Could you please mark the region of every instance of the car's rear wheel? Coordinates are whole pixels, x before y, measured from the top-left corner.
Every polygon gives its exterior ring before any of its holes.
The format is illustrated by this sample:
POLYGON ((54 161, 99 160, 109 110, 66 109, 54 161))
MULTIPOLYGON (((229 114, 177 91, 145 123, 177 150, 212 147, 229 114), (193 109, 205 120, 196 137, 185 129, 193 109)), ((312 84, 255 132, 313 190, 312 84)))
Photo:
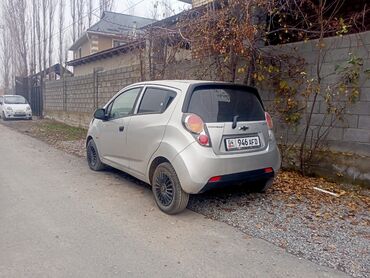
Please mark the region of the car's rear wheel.
POLYGON ((188 204, 189 198, 189 194, 183 191, 180 182, 174 169, 170 163, 165 162, 159 165, 156 169, 153 176, 152 181, 152 189, 155 200, 158 207, 164 212, 168 214, 176 214, 184 210, 188 204))
POLYGON ((88 164, 90 168, 91 169, 95 171, 101 171, 101 170, 105 169, 106 165, 101 162, 99 155, 98 150, 95 143, 93 139, 90 139, 87 145, 87 158, 88 164))

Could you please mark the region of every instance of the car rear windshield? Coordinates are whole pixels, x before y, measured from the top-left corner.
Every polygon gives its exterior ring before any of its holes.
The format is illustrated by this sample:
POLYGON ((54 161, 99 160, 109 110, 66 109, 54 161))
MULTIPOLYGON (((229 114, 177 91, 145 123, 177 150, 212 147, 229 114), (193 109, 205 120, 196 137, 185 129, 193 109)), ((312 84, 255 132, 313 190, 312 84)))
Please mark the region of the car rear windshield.
POLYGON ((192 94, 188 108, 188 112, 197 114, 206 122, 210 123, 215 122, 233 122, 234 117, 238 116, 237 121, 260 121, 265 120, 264 111, 259 99, 254 93, 247 90, 248 89, 232 88, 225 88, 219 87, 215 88, 209 87, 207 88, 200 88, 195 90, 192 94))
POLYGON ((8 97, 4 97, 4 103, 7 104, 27 104, 27 102, 25 98, 21 96, 6 96, 8 97))

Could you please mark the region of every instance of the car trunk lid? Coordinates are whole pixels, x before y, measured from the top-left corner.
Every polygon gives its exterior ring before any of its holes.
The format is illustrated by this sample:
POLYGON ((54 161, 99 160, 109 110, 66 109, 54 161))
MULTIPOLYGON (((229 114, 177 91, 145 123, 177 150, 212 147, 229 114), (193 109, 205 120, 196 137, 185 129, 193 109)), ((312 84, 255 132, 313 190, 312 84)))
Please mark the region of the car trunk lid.
POLYGON ((207 133, 208 133, 213 150, 215 154, 222 155, 262 151, 267 148, 269 135, 263 106, 259 96, 256 90, 247 86, 243 86, 224 84, 226 85, 213 85, 201 86, 194 89, 191 95, 187 111, 189 113, 193 113, 201 117, 205 124, 207 133))

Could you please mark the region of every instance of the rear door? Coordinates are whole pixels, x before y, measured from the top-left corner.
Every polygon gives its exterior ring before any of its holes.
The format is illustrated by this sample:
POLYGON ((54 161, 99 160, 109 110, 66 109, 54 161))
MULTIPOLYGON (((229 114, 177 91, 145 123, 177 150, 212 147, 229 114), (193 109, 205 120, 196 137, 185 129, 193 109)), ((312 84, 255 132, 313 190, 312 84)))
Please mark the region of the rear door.
POLYGON ((137 113, 131 117, 131 119, 127 134, 127 148, 129 160, 129 169, 141 175, 145 174, 148 163, 150 159, 161 143, 166 127, 172 113, 174 106, 172 104, 177 94, 176 90, 165 87, 153 86, 147 86, 143 94, 137 109, 137 113))
POLYGON ((189 103, 187 112, 196 114, 200 116, 206 124, 213 150, 217 154, 225 154, 254 152, 263 150, 267 148, 268 140, 268 130, 263 107, 257 92, 251 88, 244 86, 216 85, 199 86, 193 91, 189 103))

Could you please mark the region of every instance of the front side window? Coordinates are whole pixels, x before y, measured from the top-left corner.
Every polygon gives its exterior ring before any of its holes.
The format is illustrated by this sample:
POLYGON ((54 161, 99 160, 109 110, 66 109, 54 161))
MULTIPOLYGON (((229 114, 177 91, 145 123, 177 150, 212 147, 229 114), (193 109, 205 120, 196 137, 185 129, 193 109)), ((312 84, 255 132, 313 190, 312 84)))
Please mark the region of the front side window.
POLYGON ((139 114, 148 113, 163 113, 173 100, 175 98, 176 94, 175 92, 159 88, 147 88, 141 101, 138 112, 139 114))
POLYGON ((27 104, 27 100, 24 97, 20 96, 6 96, 8 97, 4 97, 4 103, 7 104, 27 104))
POLYGON ((124 117, 129 115, 132 111, 134 107, 135 103, 136 100, 141 90, 141 88, 135 88, 126 91, 120 95, 114 100, 112 105, 111 106, 109 116, 110 119, 115 119, 124 117))

